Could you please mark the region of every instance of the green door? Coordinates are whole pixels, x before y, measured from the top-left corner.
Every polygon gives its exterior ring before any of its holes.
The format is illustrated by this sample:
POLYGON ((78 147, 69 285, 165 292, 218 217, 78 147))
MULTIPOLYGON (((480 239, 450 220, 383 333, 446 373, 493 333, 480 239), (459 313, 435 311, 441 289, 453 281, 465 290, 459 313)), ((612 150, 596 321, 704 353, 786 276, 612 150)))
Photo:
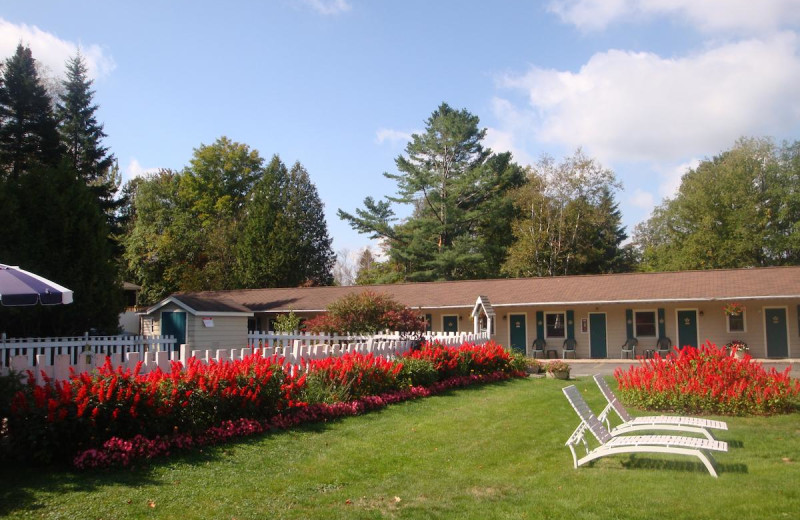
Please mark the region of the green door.
POLYGON ((523 314, 515 315, 513 314, 509 316, 510 328, 511 326, 510 336, 511 349, 524 353, 526 350, 526 316, 523 314))
POLYGON ((443 331, 447 332, 458 333, 458 316, 443 316, 443 331))
POLYGON ((180 345, 186 343, 186 312, 176 311, 162 311, 161 316, 161 335, 164 336, 170 335, 175 337, 177 341, 172 349, 178 351, 180 345))
POLYGON ((681 347, 688 345, 695 347, 698 347, 698 339, 697 314, 695 310, 682 310, 677 312, 678 330, 678 346, 681 347))
POLYGON ((607 358, 607 341, 606 337, 607 333, 606 328, 606 315, 603 313, 589 313, 589 320, 590 344, 590 356, 593 358, 607 358))
POLYGON ((783 358, 788 357, 788 345, 787 322, 786 309, 780 308, 764 308, 767 349, 767 357, 772 358, 783 358))

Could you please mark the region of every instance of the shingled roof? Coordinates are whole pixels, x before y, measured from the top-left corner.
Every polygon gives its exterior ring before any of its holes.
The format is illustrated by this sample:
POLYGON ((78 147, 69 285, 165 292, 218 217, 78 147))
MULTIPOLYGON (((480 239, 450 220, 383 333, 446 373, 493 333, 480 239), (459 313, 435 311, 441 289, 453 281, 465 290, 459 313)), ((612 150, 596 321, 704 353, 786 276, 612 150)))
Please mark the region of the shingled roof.
POLYGON ((199 312, 235 312, 243 310, 279 312, 294 311, 321 312, 331 303, 345 295, 366 290, 390 294, 400 303, 413 308, 472 308, 478 295, 486 296, 494 307, 513 306, 546 306, 584 304, 594 304, 744 300, 762 298, 800 298, 800 267, 773 267, 763 268, 599 275, 413 283, 386 285, 335 287, 282 288, 178 293, 171 296, 199 312))

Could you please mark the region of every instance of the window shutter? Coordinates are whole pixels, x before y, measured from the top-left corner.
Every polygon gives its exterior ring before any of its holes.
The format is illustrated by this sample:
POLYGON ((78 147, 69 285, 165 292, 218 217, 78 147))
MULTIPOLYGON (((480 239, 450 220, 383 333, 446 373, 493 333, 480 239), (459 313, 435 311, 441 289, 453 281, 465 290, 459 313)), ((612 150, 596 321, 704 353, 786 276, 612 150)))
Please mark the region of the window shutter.
POLYGON ((626 317, 626 322, 627 338, 634 338, 633 310, 632 309, 626 309, 625 313, 626 317))
POLYGON ((566 334, 567 332, 567 339, 574 339, 574 310, 567 310, 566 313, 567 329, 566 334))
POLYGON ((536 311, 536 323, 537 339, 544 339, 544 315, 543 311, 536 311))
POLYGON ((657 313, 657 318, 658 338, 662 338, 666 336, 665 329, 665 308, 658 308, 657 313))

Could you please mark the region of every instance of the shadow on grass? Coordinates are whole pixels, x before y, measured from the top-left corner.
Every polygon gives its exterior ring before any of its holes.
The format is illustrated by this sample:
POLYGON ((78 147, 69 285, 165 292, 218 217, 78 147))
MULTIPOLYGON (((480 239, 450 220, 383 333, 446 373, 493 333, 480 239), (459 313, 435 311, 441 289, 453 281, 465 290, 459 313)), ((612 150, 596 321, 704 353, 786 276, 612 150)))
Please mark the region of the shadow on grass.
MULTIPOLYGON (((708 471, 702 462, 667 460, 644 458, 631 455, 630 460, 622 462, 623 467, 630 469, 650 469, 691 472, 708 473, 708 471)), ((714 461, 714 467, 718 473, 737 473, 744 474, 748 473, 748 466, 744 464, 724 464, 714 461)))
MULTIPOLYGON (((74 492, 89 493, 111 486, 134 487, 165 484, 163 478, 156 474, 165 466, 176 464, 197 466, 226 459, 236 447, 255 445, 272 436, 292 435, 305 432, 318 434, 323 433, 341 421, 361 417, 377 417, 390 407, 382 407, 365 413, 360 416, 347 416, 304 424, 285 430, 275 430, 256 435, 234 439, 224 443, 187 451, 175 452, 168 456, 138 462, 127 468, 118 468, 80 471, 65 465, 35 466, 0 460, 0 518, 17 511, 39 512, 49 506, 43 501, 43 496, 74 492)), ((477 392, 488 386, 505 386, 513 383, 514 379, 449 389, 430 397, 449 399, 468 392, 477 392)), ((397 404, 408 404, 425 400, 416 399, 397 404)))

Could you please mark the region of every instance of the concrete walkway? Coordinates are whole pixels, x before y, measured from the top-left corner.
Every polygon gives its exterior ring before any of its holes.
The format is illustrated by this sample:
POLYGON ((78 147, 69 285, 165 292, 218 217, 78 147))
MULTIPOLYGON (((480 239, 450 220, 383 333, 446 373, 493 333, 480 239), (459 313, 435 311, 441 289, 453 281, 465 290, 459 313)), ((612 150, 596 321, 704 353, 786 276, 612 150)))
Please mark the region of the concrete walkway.
MULTIPOLYGON (((570 375, 573 377, 586 376, 591 376, 595 374, 608 375, 612 375, 617 367, 626 369, 633 365, 638 365, 638 360, 610 359, 567 359, 566 361, 571 367, 571 371, 570 375)), ((790 366, 792 367, 790 375, 795 378, 800 378, 800 359, 784 359, 780 360, 768 359, 754 359, 753 361, 761 363, 767 371, 772 367, 781 372, 790 366)))

